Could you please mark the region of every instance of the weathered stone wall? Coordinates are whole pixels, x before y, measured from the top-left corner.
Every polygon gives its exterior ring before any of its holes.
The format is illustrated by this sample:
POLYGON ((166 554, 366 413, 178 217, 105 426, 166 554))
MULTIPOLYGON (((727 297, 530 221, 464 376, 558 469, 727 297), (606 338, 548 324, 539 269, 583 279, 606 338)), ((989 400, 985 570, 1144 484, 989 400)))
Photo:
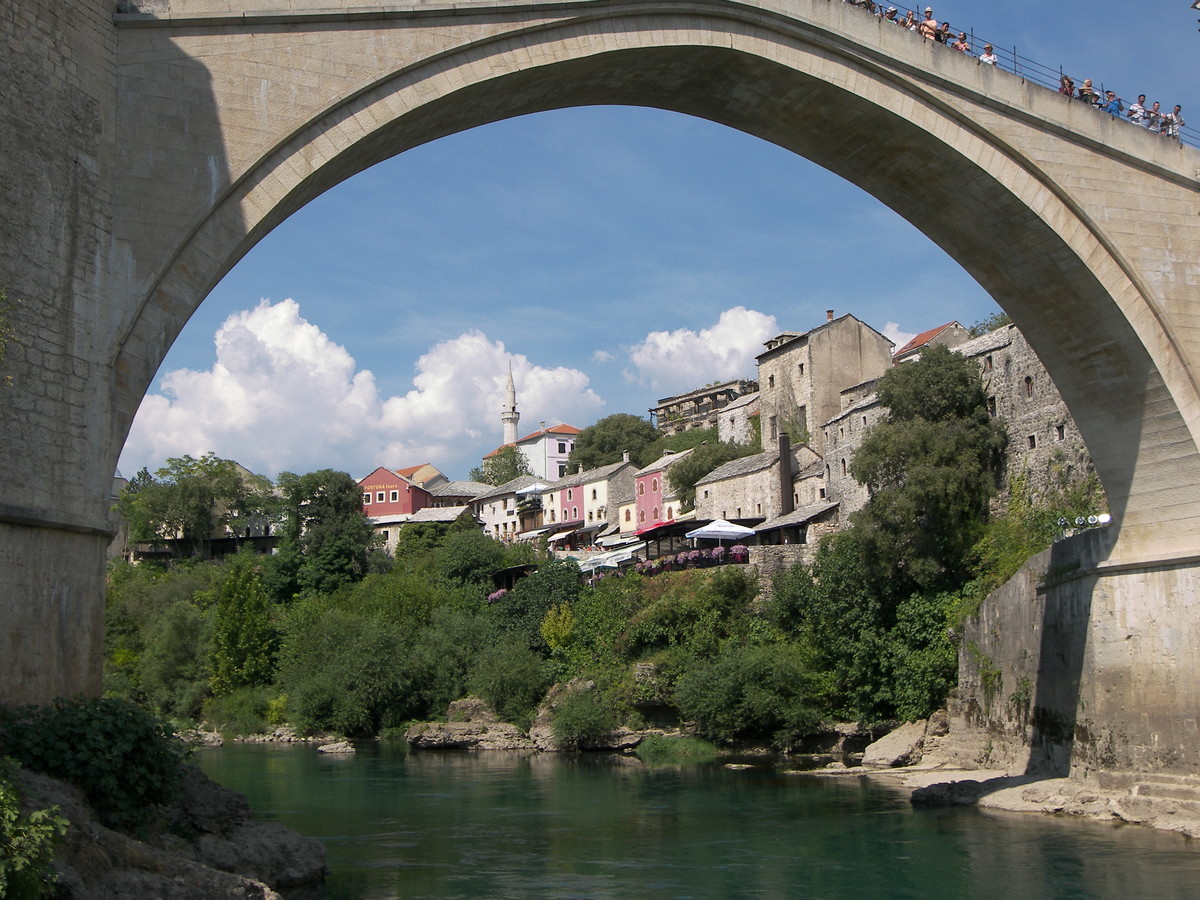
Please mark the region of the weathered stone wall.
POLYGON ((111 529, 106 503, 119 444, 110 424, 111 349, 106 339, 123 298, 108 296, 103 287, 107 247, 115 85, 115 36, 108 3, 25 0, 0 5, 0 81, 4 86, 0 126, 0 284, 14 304, 7 314, 16 332, 0 369, 12 382, 0 390, 0 702, 48 700, 56 695, 99 692, 103 598, 103 560, 111 529))
POLYGON ((1195 686, 1200 677, 1200 578, 1193 562, 1133 569, 1106 565, 1113 535, 1108 529, 1095 529, 1061 542, 1031 560, 1011 581, 989 596, 963 628, 958 691, 950 709, 958 729, 971 728, 983 733, 985 762, 1019 771, 1081 778, 1150 772, 1192 774, 1200 767, 1200 743, 1197 739, 1200 702, 1195 686))
POLYGON ((759 578, 758 600, 765 600, 773 596, 773 579, 779 573, 799 564, 810 564, 815 557, 818 542, 813 539, 804 544, 776 545, 758 545, 750 547, 749 565, 755 570, 759 578))

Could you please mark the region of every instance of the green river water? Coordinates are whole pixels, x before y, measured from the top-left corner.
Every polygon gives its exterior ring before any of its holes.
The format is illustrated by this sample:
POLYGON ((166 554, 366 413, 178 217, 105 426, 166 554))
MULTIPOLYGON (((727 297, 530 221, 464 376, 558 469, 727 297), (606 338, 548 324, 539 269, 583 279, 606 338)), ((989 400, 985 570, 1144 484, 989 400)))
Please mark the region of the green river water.
POLYGON ((1142 828, 966 809, 914 811, 904 794, 862 779, 796 775, 766 766, 734 771, 719 764, 653 770, 630 758, 489 753, 407 753, 401 745, 365 743, 353 757, 322 757, 312 746, 236 745, 199 752, 200 767, 217 780, 246 794, 260 818, 277 820, 326 844, 330 873, 325 886, 289 893, 289 900, 383 900, 387 898, 574 898, 581 900, 763 898, 767 900, 874 900, 880 898, 1013 898, 1017 900, 1200 898, 1200 849, 1187 839, 1142 828))

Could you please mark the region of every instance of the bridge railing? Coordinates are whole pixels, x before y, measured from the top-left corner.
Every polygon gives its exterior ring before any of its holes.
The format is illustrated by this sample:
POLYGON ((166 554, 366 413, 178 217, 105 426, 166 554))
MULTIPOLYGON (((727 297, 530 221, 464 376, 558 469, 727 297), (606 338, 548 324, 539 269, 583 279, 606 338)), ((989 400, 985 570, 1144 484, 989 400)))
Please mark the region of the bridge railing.
MULTIPOLYGON (((985 46, 990 45, 996 58, 996 66, 1034 84, 1059 93, 1064 75, 1068 75, 1075 89, 1074 99, 1078 102, 1089 102, 1079 98, 1077 91, 1086 78, 1073 76, 1063 70, 1020 55, 1016 46, 1007 47, 976 35, 973 29, 953 28, 949 36, 956 42, 960 33, 967 34, 968 51, 954 50, 949 42, 945 45, 947 52, 963 52, 977 59, 983 54, 985 46)), ((897 11, 896 22, 904 21, 910 12, 918 24, 924 19, 922 8, 912 8, 890 3, 879 3, 874 0, 839 0, 860 8, 866 13, 881 17, 894 6, 897 11)), ((1191 146, 1200 148, 1200 130, 1186 126, 1178 129, 1178 136, 1165 134, 1165 129, 1155 128, 1166 140, 1176 139, 1191 146)), ((1121 119, 1132 127, 1145 127, 1130 120, 1126 114, 1132 101, 1124 99, 1114 90, 1121 102, 1121 119)), ((1109 88, 1102 82, 1092 84, 1098 96, 1103 98, 1109 88)), ((1170 113, 1175 101, 1161 112, 1164 118, 1170 113)), ((1098 107, 1096 112, 1108 114, 1098 107)))

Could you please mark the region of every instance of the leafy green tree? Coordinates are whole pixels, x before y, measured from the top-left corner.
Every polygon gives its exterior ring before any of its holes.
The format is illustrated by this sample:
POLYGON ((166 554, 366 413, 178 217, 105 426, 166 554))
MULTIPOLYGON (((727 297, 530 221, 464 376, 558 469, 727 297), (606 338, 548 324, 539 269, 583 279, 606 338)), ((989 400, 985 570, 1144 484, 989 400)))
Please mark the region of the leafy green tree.
POLYGON ((879 382, 878 395, 890 414, 868 432, 851 464, 851 474, 869 489, 870 502, 851 518, 860 535, 863 567, 868 572, 879 595, 895 601, 916 592, 955 589, 968 579, 967 554, 979 537, 987 520, 988 502, 996 491, 1005 438, 1001 424, 989 417, 979 372, 973 362, 938 345, 927 350, 918 361, 893 368, 879 382))
POLYGON ((1008 314, 1002 311, 997 311, 991 315, 978 321, 969 327, 968 331, 971 337, 978 337, 1007 325, 1012 324, 1012 319, 1008 314))
POLYGON ((505 566, 505 549, 501 543, 477 530, 454 532, 447 534, 436 554, 436 570, 442 579, 453 585, 473 588, 488 593, 491 589, 493 574, 505 566))
POLYGON ((747 456, 754 452, 751 446, 718 441, 710 444, 706 443, 697 447, 686 457, 671 465, 667 472, 667 476, 676 495, 682 502, 685 508, 692 508, 695 504, 696 483, 701 479, 725 463, 747 456))
POLYGON ((523 475, 533 474, 528 459, 522 451, 514 445, 506 445, 482 461, 482 465, 471 470, 469 474, 470 480, 495 486, 502 485, 523 475))
POLYGON ((181 540, 189 547, 191 555, 207 556, 211 539, 227 530, 242 537, 247 528, 265 529, 275 514, 275 499, 268 479, 245 472, 235 463, 209 453, 197 459, 189 455, 168 459, 153 477, 143 468, 122 491, 116 505, 129 524, 132 540, 181 540))
POLYGON ((580 463, 587 470, 622 461, 624 451, 630 452, 630 460, 640 467, 651 463, 654 458, 647 458, 645 452, 648 447, 660 438, 660 434, 647 420, 629 413, 617 413, 605 417, 580 431, 567 465, 573 472, 580 463))
POLYGON ((227 694, 238 688, 270 684, 274 673, 277 635, 271 624, 270 605, 250 558, 239 555, 231 565, 229 575, 219 591, 212 637, 211 684, 215 695, 227 694))
MULTIPOLYGON (((356 481, 344 472, 324 469, 301 476, 283 472, 276 481, 284 499, 284 544, 290 554, 299 549, 301 560, 295 571, 295 585, 298 590, 319 593, 328 593, 362 579, 368 573, 368 554, 377 542, 362 509, 361 491, 356 481)), ((278 582, 286 588, 286 578, 277 578, 278 582)))

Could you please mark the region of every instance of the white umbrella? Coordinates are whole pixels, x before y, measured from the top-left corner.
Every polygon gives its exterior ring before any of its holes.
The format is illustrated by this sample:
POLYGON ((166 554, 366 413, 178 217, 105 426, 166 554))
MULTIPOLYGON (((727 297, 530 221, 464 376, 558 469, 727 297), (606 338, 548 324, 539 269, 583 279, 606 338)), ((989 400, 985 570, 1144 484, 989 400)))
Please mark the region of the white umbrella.
POLYGON ((754 529, 719 519, 685 534, 687 538, 729 539, 734 540, 755 534, 754 529))

